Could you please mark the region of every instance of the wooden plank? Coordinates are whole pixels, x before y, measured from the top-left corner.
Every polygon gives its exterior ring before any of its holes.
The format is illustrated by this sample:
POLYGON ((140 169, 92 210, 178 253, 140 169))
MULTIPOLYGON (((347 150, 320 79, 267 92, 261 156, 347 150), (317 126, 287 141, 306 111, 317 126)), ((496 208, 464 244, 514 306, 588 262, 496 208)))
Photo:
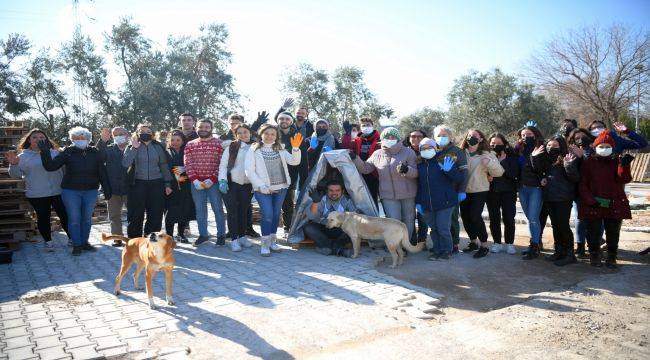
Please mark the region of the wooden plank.
POLYGON ((650 164, 650 154, 647 153, 643 154, 636 154, 635 160, 632 162, 631 166, 632 180, 636 182, 643 182, 647 179, 646 175, 648 171, 648 168, 650 164))

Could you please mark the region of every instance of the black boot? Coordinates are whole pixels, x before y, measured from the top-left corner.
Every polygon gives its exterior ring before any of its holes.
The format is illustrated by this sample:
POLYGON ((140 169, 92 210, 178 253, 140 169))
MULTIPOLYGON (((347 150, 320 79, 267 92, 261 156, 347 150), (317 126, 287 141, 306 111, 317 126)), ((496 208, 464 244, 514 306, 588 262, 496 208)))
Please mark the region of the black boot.
POLYGON ((557 266, 563 266, 575 263, 577 262, 577 260, 574 254, 574 250, 571 250, 561 258, 553 262, 557 266))
POLYGON ((609 252, 608 250, 608 253, 607 258, 605 262, 605 266, 610 269, 616 269, 617 267, 617 254, 614 252, 609 252))
POLYGON ((540 252, 539 244, 531 243, 533 244, 530 244, 522 259, 525 260, 530 260, 534 259, 538 257, 540 252))
POLYGON ((586 256, 585 247, 585 243, 578 243, 577 246, 577 250, 575 254, 580 258, 585 258, 586 256))
POLYGON ((78 256, 81 255, 82 251, 82 247, 80 246, 74 246, 72 251, 72 255, 74 256, 78 256))
POLYGON ((595 249, 590 249, 589 254, 590 252, 590 262, 591 266, 598 267, 602 267, 602 261, 601 257, 600 250, 599 248, 595 249))
POLYGON ((544 258, 545 260, 550 261, 556 261, 561 259, 564 257, 563 254, 556 250, 553 254, 547 255, 544 258))
POLYGON ((475 241, 471 240, 470 241, 468 245, 464 250, 463 248, 463 252, 470 252, 478 250, 479 247, 478 246, 475 241))

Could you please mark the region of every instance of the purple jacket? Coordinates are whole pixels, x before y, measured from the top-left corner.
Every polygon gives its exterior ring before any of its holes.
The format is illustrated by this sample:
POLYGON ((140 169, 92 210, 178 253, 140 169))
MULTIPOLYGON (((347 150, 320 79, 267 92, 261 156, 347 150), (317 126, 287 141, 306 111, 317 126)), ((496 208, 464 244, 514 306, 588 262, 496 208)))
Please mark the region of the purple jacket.
POLYGON ((358 170, 363 174, 368 174, 372 172, 376 169, 378 173, 379 183, 379 194, 382 199, 393 200, 400 200, 404 199, 415 198, 417 191, 417 181, 418 173, 415 152, 411 149, 403 146, 402 142, 398 142, 397 144, 390 148, 383 147, 375 152, 364 162, 358 157, 355 158, 354 162, 358 170), (400 174, 397 169, 401 162, 408 164, 408 171, 404 174, 400 174))

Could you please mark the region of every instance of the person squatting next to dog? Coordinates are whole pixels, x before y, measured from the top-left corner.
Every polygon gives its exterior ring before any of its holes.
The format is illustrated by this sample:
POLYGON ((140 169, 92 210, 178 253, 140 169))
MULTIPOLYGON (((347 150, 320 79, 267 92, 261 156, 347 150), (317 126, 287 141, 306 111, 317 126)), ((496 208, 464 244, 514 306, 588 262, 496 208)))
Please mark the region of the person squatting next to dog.
POLYGON ((399 131, 393 127, 388 127, 381 132, 381 149, 375 151, 365 162, 355 155, 351 150, 350 155, 360 173, 369 174, 376 170, 379 178, 379 193, 386 216, 401 221, 406 225, 409 232, 409 240, 414 230, 415 208, 415 198, 417 191, 417 181, 418 173, 415 152, 401 143, 399 131))
POLYGON ((587 235, 591 266, 602 267, 602 259, 600 247, 600 240, 601 228, 604 227, 606 235, 607 253, 606 266, 610 268, 617 268, 617 252, 622 220, 631 218, 631 212, 628 200, 623 187, 632 180, 630 167, 633 157, 628 154, 619 157, 613 154, 616 144, 611 131, 606 130, 600 133, 593 143, 595 153, 583 161, 581 167, 581 177, 579 185, 579 219, 586 221, 587 235))
POLYGON ((71 240, 71 236, 68 230, 68 222, 67 213, 61 195, 61 185, 64 175, 63 167, 53 171, 48 171, 44 168, 40 153, 39 142, 44 141, 51 143, 50 155, 55 158, 59 153, 59 146, 50 140, 43 130, 36 128, 28 132, 21 140, 18 145, 19 153, 12 151, 7 152, 6 158, 9 163, 9 175, 13 178, 22 178, 25 182, 25 196, 34 209, 37 217, 37 227, 45 242, 45 249, 49 251, 53 250, 51 231, 51 209, 54 209, 61 222, 61 226, 71 240))
POLYGON ((184 153, 184 162, 187 175, 192 184, 191 193, 194 202, 199 235, 193 246, 199 246, 209 240, 208 226, 208 213, 207 204, 210 202, 217 227, 217 240, 216 245, 220 246, 225 245, 225 237, 226 227, 221 194, 217 186, 212 186, 218 182, 218 173, 223 151, 221 140, 213 137, 213 123, 205 118, 198 121, 198 138, 187 143, 184 153))
POLYGON ((496 156, 489 148, 487 140, 482 132, 478 130, 470 129, 460 147, 466 151, 468 162, 468 178, 466 190, 467 198, 460 203, 460 213, 464 227, 470 240, 468 247, 463 252, 478 251, 474 254, 474 258, 481 258, 488 254, 487 240, 488 236, 482 216, 482 212, 487 200, 490 187, 490 182, 493 178, 503 176, 504 170, 496 156), (480 241, 480 246, 476 241, 480 241))
POLYGON ((502 176, 492 178, 487 200, 487 204, 490 222, 490 232, 494 242, 490 252, 497 253, 502 252, 502 237, 501 224, 503 221, 504 227, 503 237, 506 245, 506 252, 511 255, 515 255, 516 251, 514 244, 515 230, 515 222, 517 195, 517 186, 520 170, 517 156, 513 152, 513 150, 504 135, 498 132, 491 135, 488 140, 491 149, 496 155, 504 171, 502 176))
MULTIPOLYGON (((97 146, 104 159, 109 181, 112 191, 112 195, 111 199, 107 201, 108 216, 110 221, 111 231, 112 235, 123 235, 122 210, 127 203, 128 184, 127 183, 127 169, 122 166, 122 162, 125 150, 129 143, 130 134, 124 127, 115 127, 111 130, 104 128, 101 130, 100 137, 97 146), (113 143, 109 145, 112 137, 113 143)), ((117 247, 122 246, 122 241, 118 240, 114 240, 112 245, 117 247)))
MULTIPOLYGON (((403 141, 403 145, 408 148, 411 148, 416 154, 416 161, 418 165, 423 161, 420 152, 420 144, 423 139, 427 137, 426 133, 420 129, 410 131, 407 137, 403 141)), ((416 211, 417 231, 415 229, 410 239, 411 243, 415 245, 419 242, 425 242, 427 238, 428 227, 426 221, 421 213, 416 211)))
POLYGON ((128 238, 135 238, 161 230, 165 204, 165 196, 171 193, 171 184, 172 176, 167 163, 167 155, 162 144, 154 139, 154 130, 149 124, 139 124, 129 146, 125 150, 122 162, 123 167, 128 169, 128 178, 129 188, 128 192, 127 213, 128 222, 127 233, 128 238), (147 215, 143 233, 143 225, 145 214, 147 215))
POLYGON ((225 149, 222 156, 219 169, 219 190, 223 195, 227 208, 227 222, 229 231, 231 238, 231 250, 235 252, 241 251, 242 247, 249 248, 252 244, 247 237, 247 228, 250 220, 249 215, 251 206, 252 190, 252 186, 245 173, 245 158, 250 148, 251 136, 251 127, 245 124, 239 124, 235 130, 236 139, 229 144, 225 149))
POLYGON ((262 236, 261 241, 261 256, 270 256, 271 251, 279 251, 280 247, 276 243, 276 234, 283 201, 291 182, 288 165, 299 165, 301 158, 300 144, 304 141, 302 135, 298 132, 291 140, 292 149, 290 153, 283 148, 277 127, 269 124, 263 124, 259 131, 259 141, 252 145, 245 158, 245 173, 252 185, 255 197, 260 207, 262 236))
POLYGON ((434 140, 429 138, 423 138, 419 145, 422 160, 418 165, 418 187, 416 199, 416 210, 424 219, 431 229, 431 235, 432 243, 430 260, 442 259, 448 260, 453 250, 453 242, 451 234, 451 218, 454 207, 458 204, 458 196, 456 190, 456 186, 464 181, 465 173, 455 163, 451 157, 442 157, 440 153, 436 153, 436 144, 434 140))
POLYGON ((178 234, 175 239, 182 243, 190 243, 185 235, 185 231, 189 226, 189 222, 195 219, 195 208, 191 193, 191 184, 188 179, 184 165, 184 152, 186 144, 186 138, 184 134, 181 130, 172 130, 169 134, 166 142, 167 146, 168 165, 172 175, 171 187, 172 191, 165 199, 165 229, 167 234, 173 237, 174 229, 176 223, 178 228, 178 234))
POLYGON ((308 221, 303 228, 305 238, 313 240, 316 244, 316 251, 324 255, 332 255, 350 257, 352 251, 345 246, 351 242, 350 237, 340 228, 326 228, 328 215, 333 212, 356 212, 357 210, 354 204, 344 193, 344 187, 339 181, 330 181, 327 185, 327 193, 325 196, 315 188, 309 191, 309 195, 312 201, 307 214, 308 221))
POLYGON ((111 189, 103 158, 100 152, 96 147, 89 145, 93 135, 88 129, 81 127, 74 127, 69 132, 69 137, 73 144, 67 147, 53 158, 50 151, 51 143, 45 139, 38 143, 43 167, 48 171, 57 171, 65 165, 65 173, 61 186, 63 190, 61 196, 68 215, 68 228, 73 244, 72 255, 77 256, 81 254, 82 250, 95 251, 88 241, 92 223, 92 216, 97 200, 99 184, 101 184, 106 201, 111 199, 111 189))

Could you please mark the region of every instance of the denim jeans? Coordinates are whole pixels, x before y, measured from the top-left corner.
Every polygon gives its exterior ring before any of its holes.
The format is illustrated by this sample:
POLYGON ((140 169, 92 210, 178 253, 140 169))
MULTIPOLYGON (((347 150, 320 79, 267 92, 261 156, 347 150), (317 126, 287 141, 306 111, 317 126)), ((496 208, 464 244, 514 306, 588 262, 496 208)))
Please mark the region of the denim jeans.
POLYGON ((266 236, 276 233, 278 228, 282 205, 288 189, 283 189, 271 194, 263 194, 259 192, 254 192, 254 196, 260 208, 261 216, 261 235, 266 236))
POLYGON ((407 226, 409 238, 410 239, 412 235, 414 230, 415 210, 415 198, 407 198, 409 199, 392 200, 386 199, 382 199, 382 203, 386 217, 395 219, 403 222, 407 226))
POLYGON ((77 190, 63 189, 61 196, 68 216, 68 230, 70 234, 73 246, 81 246, 88 243, 92 222, 92 216, 97 200, 98 190, 77 190))
POLYGON ((541 235, 540 214, 543 203, 543 195, 542 188, 536 187, 522 186, 519 192, 519 197, 522 208, 528 221, 530 234, 532 243, 539 244, 541 235))
POLYGON ((208 223, 208 212, 207 205, 209 201, 213 210, 217 227, 217 236, 224 236, 226 231, 225 219, 221 194, 218 189, 218 185, 216 184, 207 189, 198 190, 192 185, 191 190, 192 196, 195 206, 197 223, 200 236, 209 236, 207 227, 208 223))
POLYGON ((459 220, 460 214, 460 205, 455 205, 452 210, 451 227, 451 231, 453 243, 454 245, 458 245, 459 244, 460 236, 460 224, 459 220))
POLYGON ((430 251, 434 254, 437 255, 451 254, 453 245, 451 230, 451 219, 454 208, 453 206, 448 208, 442 209, 435 211, 427 211, 422 215, 431 229, 431 237, 433 246, 430 251))

